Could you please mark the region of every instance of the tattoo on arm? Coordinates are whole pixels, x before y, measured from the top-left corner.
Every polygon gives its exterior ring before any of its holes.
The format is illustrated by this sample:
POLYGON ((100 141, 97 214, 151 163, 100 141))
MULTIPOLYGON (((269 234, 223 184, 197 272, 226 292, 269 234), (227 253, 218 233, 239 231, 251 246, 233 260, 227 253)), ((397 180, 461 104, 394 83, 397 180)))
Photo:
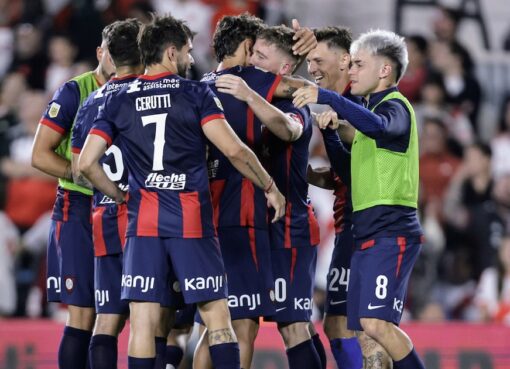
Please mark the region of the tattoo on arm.
POLYGON ((93 185, 81 174, 78 175, 73 177, 73 179, 74 183, 80 186, 85 187, 89 189, 93 189, 93 185))
POLYGON ((64 179, 71 180, 73 180, 72 167, 71 162, 67 163, 64 173, 64 179))
POLYGON ((223 329, 216 330, 208 332, 208 336, 209 344, 210 346, 219 344, 237 342, 236 338, 233 332, 230 328, 225 328, 223 329))
POLYGON ((297 88, 295 88, 291 86, 286 86, 286 87, 283 91, 286 95, 290 97, 296 90, 297 92, 297 88))

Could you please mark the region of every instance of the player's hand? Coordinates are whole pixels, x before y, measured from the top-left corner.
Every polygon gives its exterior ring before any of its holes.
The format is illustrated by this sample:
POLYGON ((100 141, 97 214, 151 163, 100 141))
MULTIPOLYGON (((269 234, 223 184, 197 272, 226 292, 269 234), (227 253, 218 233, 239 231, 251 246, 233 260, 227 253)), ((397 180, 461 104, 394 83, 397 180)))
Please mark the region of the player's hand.
POLYGON ((226 93, 232 95, 238 99, 246 102, 249 98, 253 91, 246 83, 243 79, 234 75, 226 74, 217 78, 215 84, 219 92, 226 93))
POLYGON ((317 46, 317 41, 313 31, 307 27, 302 28, 297 20, 293 18, 292 23, 292 27, 295 32, 293 39, 295 42, 292 48, 294 55, 305 55, 309 53, 313 49, 317 46))
POLYGON ((296 107, 301 108, 308 104, 313 103, 317 103, 318 97, 318 86, 306 86, 299 89, 293 93, 293 103, 296 107))
POLYGON ((125 203, 127 200, 127 192, 125 192, 119 189, 117 189, 117 192, 114 198, 115 203, 118 205, 125 203))
POLYGON ((269 191, 265 193, 266 198, 268 207, 273 207, 275 211, 275 215, 271 221, 273 223, 277 222, 279 219, 285 215, 285 208, 286 202, 284 197, 278 189, 275 183, 273 183, 269 191))
POLYGON ((316 122, 318 126, 320 129, 324 129, 329 128, 335 130, 339 127, 340 123, 340 121, 336 112, 331 110, 330 110, 323 112, 316 115, 316 122))

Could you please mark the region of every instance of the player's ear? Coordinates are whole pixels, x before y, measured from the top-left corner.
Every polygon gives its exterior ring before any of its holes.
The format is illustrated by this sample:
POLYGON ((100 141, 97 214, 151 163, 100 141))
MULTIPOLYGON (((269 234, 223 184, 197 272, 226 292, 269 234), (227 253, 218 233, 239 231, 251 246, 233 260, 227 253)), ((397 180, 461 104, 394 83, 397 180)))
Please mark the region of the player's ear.
POLYGON ((253 40, 249 39, 245 39, 245 41, 243 41, 244 45, 244 50, 246 56, 249 57, 252 55, 253 51, 253 40))
POLYGON ((343 53, 340 59, 340 65, 341 70, 344 70, 349 69, 351 58, 349 53, 345 52, 346 53, 343 53))
POLYGON ((167 55, 170 61, 175 61, 177 58, 177 49, 174 45, 170 45, 166 50, 167 55))
POLYGON ((99 45, 97 48, 96 46, 96 57, 98 62, 100 62, 102 58, 103 50, 99 45))
POLYGON ((389 63, 385 61, 382 65, 379 73, 379 77, 380 79, 384 79, 390 77, 393 71, 393 66, 389 63))

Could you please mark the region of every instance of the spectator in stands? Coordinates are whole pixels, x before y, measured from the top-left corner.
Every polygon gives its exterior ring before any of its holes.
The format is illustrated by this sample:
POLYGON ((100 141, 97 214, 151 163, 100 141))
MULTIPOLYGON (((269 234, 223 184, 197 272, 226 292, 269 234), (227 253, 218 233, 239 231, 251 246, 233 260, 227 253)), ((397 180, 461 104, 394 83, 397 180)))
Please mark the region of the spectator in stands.
POLYGON ((19 101, 19 116, 20 124, 11 129, 11 133, 14 138, 10 145, 10 156, 1 160, 0 170, 4 176, 8 178, 6 213, 22 233, 30 228, 40 216, 52 208, 54 199, 56 184, 55 180, 39 171, 31 166, 31 149, 41 112, 45 110, 48 100, 43 91, 31 91, 23 92, 19 101))
POLYGON ((478 112, 481 100, 481 88, 469 65, 463 59, 461 47, 456 43, 441 41, 433 43, 431 50, 431 60, 433 65, 441 75, 447 94, 447 101, 452 104, 461 108, 464 113, 468 116, 475 131, 477 130, 477 122, 478 112))
MULTIPOLYGON (((431 203, 441 204, 451 179, 455 173, 460 164, 459 160, 449 152, 447 145, 447 133, 446 128, 443 122, 436 118, 425 118, 423 125, 423 129, 420 141, 421 156, 420 157, 420 178, 421 186, 420 190, 421 194, 420 202, 422 207, 424 208, 431 203)), ((437 218, 442 219, 441 206, 433 206, 438 211, 437 218)))
POLYGON ((18 247, 19 241, 19 234, 17 229, 4 212, 0 209, 0 292, 0 319, 4 316, 9 316, 14 313, 16 306, 17 293, 15 284, 14 271, 14 255, 18 247))
POLYGON ((48 94, 51 95, 65 82, 76 75, 77 75, 74 67, 74 63, 77 53, 77 48, 68 36, 62 34, 58 34, 51 37, 48 44, 48 51, 50 62, 46 74, 45 85, 45 89, 48 94))
MULTIPOLYGON (((415 105, 415 111, 417 122, 423 122, 426 117, 434 117, 438 118, 444 122, 448 133, 449 141, 448 143, 451 150, 458 156, 462 156, 463 147, 472 143, 474 139, 474 133, 469 119, 465 113, 458 107, 447 104, 446 97, 446 91, 441 76, 437 75, 431 75, 425 82, 421 90, 421 102, 415 105)), ((419 127, 421 131, 421 124, 419 127)))
POLYGON ((448 43, 453 43, 458 48, 467 72, 471 72, 473 68, 473 61, 471 55, 463 45, 457 40, 457 35, 460 23, 462 19, 462 12, 453 8, 445 6, 439 6, 433 22, 433 30, 437 40, 448 43))
POLYGON ((48 64, 49 63, 44 44, 42 31, 36 26, 32 24, 25 23, 17 26, 15 30, 15 48, 14 57, 10 67, 10 72, 17 72, 24 75, 30 88, 44 90, 45 86, 45 75, 48 64))
POLYGON ((461 234, 460 244, 465 245, 471 266, 474 280, 478 279, 483 269, 492 263, 493 252, 491 244, 492 233, 484 228, 479 215, 487 204, 492 201, 493 185, 491 170, 491 150, 489 146, 479 141, 466 148, 463 161, 452 180, 449 187, 444 203, 445 204, 443 213, 448 224, 461 234))
POLYGON ((476 295, 474 301, 474 305, 478 311, 478 317, 480 321, 502 323, 510 326, 510 235, 506 235, 502 240, 498 252, 498 259, 496 265, 490 267, 484 270, 479 281, 476 295))
POLYGON ((409 63, 405 73, 399 83, 399 89, 412 103, 419 101, 421 97, 420 93, 423 86, 427 79, 429 72, 427 63, 428 53, 428 44, 426 39, 419 35, 414 35, 406 37, 406 41, 408 52, 409 63))
POLYGON ((510 92, 504 99, 500 115, 500 120, 498 134, 491 142, 493 154, 492 165, 495 178, 507 173, 510 173, 510 98, 510 92))
MULTIPOLYGON (((9 133, 11 128, 18 123, 17 113, 19 97, 26 89, 26 81, 23 75, 16 73, 12 73, 7 75, 1 84, 0 91, 0 161, 4 158, 9 156, 9 150, 11 139, 9 133)), ((5 194, 7 182, 7 178, 0 172, 0 204, 4 204, 5 198, 5 194)))

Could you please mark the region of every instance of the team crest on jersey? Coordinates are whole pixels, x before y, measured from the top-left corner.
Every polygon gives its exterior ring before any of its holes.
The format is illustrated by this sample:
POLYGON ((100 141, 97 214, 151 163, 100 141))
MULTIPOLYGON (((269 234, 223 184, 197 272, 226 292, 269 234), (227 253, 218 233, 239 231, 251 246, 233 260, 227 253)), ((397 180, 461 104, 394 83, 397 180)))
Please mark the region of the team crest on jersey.
POLYGON ((55 102, 53 102, 50 106, 48 112, 49 117, 53 118, 57 117, 58 114, 60 110, 61 106, 61 105, 55 102))
POLYGON ((220 100, 218 97, 214 97, 214 100, 218 108, 222 110, 223 111, 224 109, 220 100))

